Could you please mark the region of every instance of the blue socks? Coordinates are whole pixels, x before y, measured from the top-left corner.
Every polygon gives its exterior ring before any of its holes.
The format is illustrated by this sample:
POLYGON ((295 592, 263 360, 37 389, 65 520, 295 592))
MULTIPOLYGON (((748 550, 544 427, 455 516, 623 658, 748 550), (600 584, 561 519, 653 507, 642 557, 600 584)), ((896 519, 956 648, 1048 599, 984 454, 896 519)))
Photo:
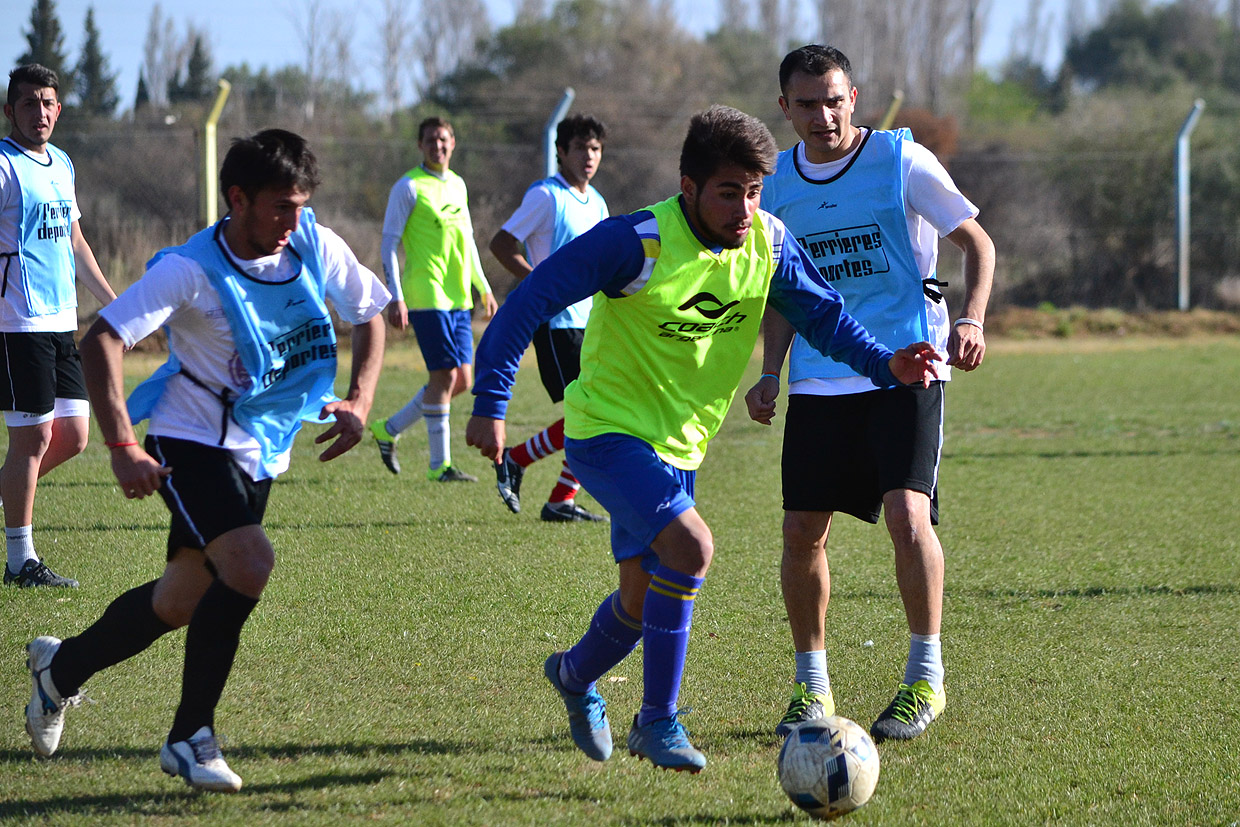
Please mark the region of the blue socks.
POLYGON ((577 644, 565 653, 560 664, 560 679, 565 688, 572 692, 583 694, 591 689, 595 681, 619 663, 633 651, 642 636, 642 623, 627 614, 621 604, 618 590, 603 601, 597 610, 586 633, 577 644))
POLYGON ((643 672, 644 690, 642 705, 637 724, 642 727, 652 721, 670 717, 677 712, 677 703, 686 656, 695 598, 704 580, 660 565, 654 573, 644 603, 642 625, 644 652, 643 672))

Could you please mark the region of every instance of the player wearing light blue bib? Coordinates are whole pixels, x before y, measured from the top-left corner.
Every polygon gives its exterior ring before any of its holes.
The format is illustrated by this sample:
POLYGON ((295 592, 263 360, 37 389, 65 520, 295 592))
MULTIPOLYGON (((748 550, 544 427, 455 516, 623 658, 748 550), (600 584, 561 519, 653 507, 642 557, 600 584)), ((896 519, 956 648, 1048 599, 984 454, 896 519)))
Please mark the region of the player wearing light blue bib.
POLYGON ((595 295, 583 348, 581 376, 565 391, 566 455, 584 487, 612 513, 612 550, 619 567, 619 589, 600 604, 584 636, 569 651, 551 653, 543 672, 566 704, 573 741, 591 758, 604 761, 612 751, 611 729, 596 681, 643 643, 643 700, 626 742, 629 750, 661 767, 698 772, 706 763, 678 719, 678 699, 694 605, 713 555, 713 536, 693 504, 695 474, 711 438, 717 433, 750 357, 768 300, 816 345, 883 386, 929 378, 935 353, 925 342, 891 353, 845 313, 838 294, 824 282, 779 220, 758 209, 763 177, 774 169, 775 141, 760 120, 718 105, 693 118, 681 153, 681 194, 633 214, 605 221, 552 254, 509 296, 479 345, 474 410, 466 440, 493 461, 501 460, 505 439, 504 418, 520 358, 537 326, 577 300, 595 295))
POLYGON ((56 72, 34 63, 11 71, 4 111, 12 129, 0 142, 0 374, 0 403, 8 433, 8 447, 0 477, 7 543, 3 584, 21 586, 76 586, 78 582, 55 574, 40 560, 33 543, 33 508, 38 479, 83 450, 87 442, 89 410, 75 335, 78 327, 77 284, 79 280, 102 305, 115 297, 80 229, 73 163, 63 151, 48 143, 61 111, 56 72))
MULTIPOLYGON (((519 280, 555 251, 608 217, 607 203, 590 183, 600 165, 607 131, 602 123, 590 115, 576 115, 563 119, 557 127, 556 147, 560 171, 556 176, 534 183, 527 191, 520 206, 491 240, 490 248, 498 261, 519 280)), ((533 339, 541 380, 553 403, 563 402, 565 389, 579 375, 581 348, 593 298, 589 297, 567 307, 535 330, 533 339)), ((562 418, 506 452, 496 469, 498 491, 505 505, 515 513, 520 511, 519 493, 524 470, 534 462, 559 452, 564 446, 564 422, 562 418)), ((575 496, 581 485, 565 461, 540 516, 546 522, 585 522, 606 520, 576 504, 575 496)))
POLYGON ((329 444, 318 458, 332 460, 360 442, 382 361, 384 308, 391 295, 336 234, 316 223, 306 204, 318 182, 317 160, 302 137, 282 130, 268 130, 234 142, 223 162, 220 184, 230 211, 220 223, 195 235, 186 244, 159 252, 144 275, 107 308, 82 341, 89 388, 121 492, 132 500, 159 493, 171 514, 163 576, 120 594, 91 626, 64 641, 43 635, 27 645, 33 693, 25 717, 35 751, 47 757, 57 749, 66 711, 90 676, 132 657, 175 628, 187 627, 179 703, 160 757, 161 769, 198 789, 235 792, 243 782, 221 756, 215 733, 215 710, 231 670, 243 628, 266 586, 276 557, 262 524, 274 476, 286 469, 293 438, 306 417, 333 422, 315 441, 329 444), (125 403, 122 358, 126 350, 162 326, 168 335, 170 360, 125 403), (330 395, 336 367, 336 344, 324 298, 352 328, 353 366, 345 399, 330 395), (132 423, 149 418, 145 442, 139 445, 132 423))
MULTIPOLYGON (((802 141, 782 153, 763 193, 763 206, 782 218, 810 255, 821 276, 839 290, 848 311, 886 345, 922 337, 948 354, 947 364, 969 372, 980 365, 986 348, 982 328, 994 267, 994 245, 975 219, 978 210, 960 193, 940 163, 905 130, 879 131, 853 126, 851 119, 857 95, 847 58, 833 47, 807 46, 789 53, 780 68, 781 107, 802 141), (964 314, 951 326, 937 271, 938 238, 947 238, 964 252, 964 314)), ((827 671, 825 617, 830 585, 825 550, 833 513, 840 511, 874 523, 883 515, 894 545, 897 577, 911 632, 909 658, 895 699, 870 728, 875 740, 913 738, 946 706, 940 639, 944 566, 942 549, 933 528, 938 518, 937 476, 942 440, 943 387, 949 371, 929 387, 874 389, 863 376, 822 358, 798 336, 791 346, 788 407, 782 464, 785 518, 781 580, 796 651, 796 689, 776 732, 784 736, 800 722, 833 714, 834 702, 827 671)), ((746 397, 753 418, 769 424, 779 392, 779 376, 794 331, 777 313, 768 313, 765 325, 764 375, 746 397)))

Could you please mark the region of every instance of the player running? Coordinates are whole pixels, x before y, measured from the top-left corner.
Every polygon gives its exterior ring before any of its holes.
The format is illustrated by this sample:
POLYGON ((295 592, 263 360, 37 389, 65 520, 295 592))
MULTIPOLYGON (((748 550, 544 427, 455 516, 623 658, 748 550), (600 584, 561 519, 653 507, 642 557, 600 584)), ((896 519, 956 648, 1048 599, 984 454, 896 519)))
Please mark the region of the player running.
POLYGON ((498 463, 506 443, 504 418, 519 360, 536 327, 567 306, 596 293, 583 347, 581 376, 565 391, 565 449, 569 464, 584 486, 612 514, 612 552, 619 566, 619 589, 601 602, 584 636, 570 650, 551 654, 543 672, 566 704, 573 741, 593 760, 606 760, 612 751, 610 726, 596 681, 643 643, 643 701, 626 740, 629 751, 660 767, 697 772, 707 763, 679 719, 678 699, 695 601, 713 557, 713 538, 693 499, 696 472, 711 437, 718 431, 749 360, 768 299, 817 346, 883 386, 930 380, 937 354, 924 342, 892 354, 843 312, 840 296, 820 279, 808 258, 776 218, 758 209, 763 177, 773 171, 777 147, 762 122, 729 107, 716 106, 693 118, 681 152, 681 194, 632 214, 609 219, 552 254, 513 292, 480 342, 474 412, 467 429, 467 442, 498 463))
POLYGON ((244 624, 256 606, 274 567, 275 552, 261 525, 273 479, 288 467, 290 450, 303 418, 336 420, 314 442, 330 443, 318 458, 327 462, 360 443, 382 361, 385 288, 335 233, 317 224, 307 203, 318 183, 317 160, 302 137, 280 129, 234 141, 222 164, 221 185, 230 209, 221 222, 154 256, 145 275, 105 309, 82 342, 89 390, 123 495, 137 500, 158 492, 172 514, 164 575, 118 596, 92 626, 65 641, 42 635, 27 646, 33 688, 25 722, 36 753, 49 757, 59 746, 66 706, 77 704, 81 685, 94 674, 140 653, 168 631, 188 625, 179 705, 160 755, 161 769, 198 789, 232 792, 243 784, 222 757, 215 732, 215 709, 229 675, 244 624), (167 327, 170 358, 124 402, 122 352, 163 326, 167 327), (335 399, 336 339, 325 297, 352 327, 352 370, 346 399, 335 399), (132 422, 151 419, 143 447, 136 439, 132 422))
MULTIPOLYGON (((605 200, 590 183, 601 161, 606 133, 604 124, 590 115, 576 115, 563 119, 557 126, 556 148, 560 171, 555 176, 535 183, 528 189, 518 209, 491 240, 490 249, 503 266, 520 280, 554 251, 609 216, 605 200)), ((588 297, 555 315, 536 329, 533 338, 541 380, 553 403, 563 402, 565 387, 579 376, 581 346, 592 300, 588 297)), ((562 417, 515 448, 505 449, 502 461, 496 465, 497 487, 504 504, 515 513, 520 512, 520 487, 524 471, 532 463, 564 449, 564 421, 562 417)), ((605 517, 588 512, 574 501, 580 485, 565 460, 558 479, 539 515, 543 521, 558 522, 604 521, 605 517)))

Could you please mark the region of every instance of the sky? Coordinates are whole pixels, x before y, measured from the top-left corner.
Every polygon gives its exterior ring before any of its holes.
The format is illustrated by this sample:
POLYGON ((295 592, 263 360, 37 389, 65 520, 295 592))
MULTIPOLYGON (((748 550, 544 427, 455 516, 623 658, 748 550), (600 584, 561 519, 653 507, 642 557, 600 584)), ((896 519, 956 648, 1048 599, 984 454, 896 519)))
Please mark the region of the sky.
MULTIPOLYGON (((300 63, 298 32, 292 16, 299 0, 214 0, 206 5, 199 0, 159 0, 163 16, 173 20, 179 33, 189 24, 208 32, 214 65, 217 69, 246 62, 255 70, 264 65, 273 68, 300 63)), ((117 73, 122 110, 132 105, 153 3, 140 0, 55 0, 55 8, 65 35, 65 51, 73 63, 80 57, 86 8, 93 7, 103 49, 112 71, 117 73)), ((982 36, 979 59, 983 68, 997 68, 1008 55, 1011 30, 1025 14, 1026 4, 1017 0, 991 0, 987 31, 982 36)), ((4 0, 6 24, 0 32, 0 60, 13 67, 27 45, 25 37, 34 0, 4 0)), ((706 0, 675 0, 686 27, 691 19, 702 26, 701 8, 711 10, 707 30, 716 28, 717 3, 706 0)), ((1051 15, 1049 54, 1062 53, 1062 39, 1055 36, 1062 31, 1063 9, 1070 0, 1044 0, 1044 7, 1051 15)), ((354 55, 359 61, 377 48, 377 34, 369 27, 358 25, 354 37, 354 55)), ((355 15, 359 8, 374 7, 376 14, 355 16, 358 21, 377 18, 378 0, 325 0, 325 8, 346 10, 355 15)), ((511 23, 515 13, 513 0, 486 0, 495 27, 511 23)))

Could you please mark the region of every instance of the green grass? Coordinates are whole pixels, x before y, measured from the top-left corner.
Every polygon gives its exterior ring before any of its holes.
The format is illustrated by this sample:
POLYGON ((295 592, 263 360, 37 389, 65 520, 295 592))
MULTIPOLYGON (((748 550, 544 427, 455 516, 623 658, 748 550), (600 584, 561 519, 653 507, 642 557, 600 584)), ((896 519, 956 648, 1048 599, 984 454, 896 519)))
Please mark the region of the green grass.
MULTIPOLYGON (((218 716, 227 758, 247 783, 239 796, 196 795, 158 771, 157 752, 175 707, 183 637, 179 632, 88 682, 94 704, 69 711, 62 749, 51 761, 34 758, 20 722, 29 687, 21 648, 35 634, 76 634, 123 590, 160 573, 167 515, 160 501, 126 502, 115 488, 100 441, 42 483, 36 513, 36 542, 54 568, 83 581, 76 592, 0 590, 0 822, 49 824, 205 824, 656 825, 804 823, 777 786, 773 729, 786 703, 792 669, 790 638, 778 589, 780 429, 752 425, 736 407, 699 475, 700 510, 716 534, 716 560, 698 604, 682 700, 691 732, 711 763, 699 777, 659 772, 619 751, 605 764, 593 764, 570 745, 561 705, 540 675, 544 656, 573 642, 615 579, 604 525, 542 525, 533 506, 517 517, 502 508, 482 459, 466 450, 460 435, 469 406, 453 412, 456 458, 481 484, 442 486, 424 481, 425 435, 420 426, 399 444, 406 473, 392 478, 369 443, 331 464, 317 463, 309 438, 300 439, 292 470, 274 487, 267 525, 278 553, 277 573, 250 623, 218 716)), ((922 740, 882 747, 882 775, 872 803, 847 818, 854 825, 1234 825, 1240 817, 1240 642, 1240 567, 1236 487, 1240 477, 1240 342, 1215 339, 1195 342, 1152 341, 1110 348, 1087 342, 994 347, 982 372, 957 378, 949 389, 941 535, 949 559, 944 641, 950 703, 922 740)), ((833 594, 828 644, 838 711, 867 725, 890 699, 906 655, 907 635, 884 530, 844 519, 832 537, 833 594)), ((640 700, 640 657, 634 656, 601 684, 621 743, 640 700)), ((424 380, 401 341, 389 357, 375 414, 390 413, 424 380)), ((522 372, 509 430, 521 438, 555 417, 531 369, 522 372)), ((546 461, 530 469, 523 490, 531 507, 550 489, 559 465, 546 461)))

